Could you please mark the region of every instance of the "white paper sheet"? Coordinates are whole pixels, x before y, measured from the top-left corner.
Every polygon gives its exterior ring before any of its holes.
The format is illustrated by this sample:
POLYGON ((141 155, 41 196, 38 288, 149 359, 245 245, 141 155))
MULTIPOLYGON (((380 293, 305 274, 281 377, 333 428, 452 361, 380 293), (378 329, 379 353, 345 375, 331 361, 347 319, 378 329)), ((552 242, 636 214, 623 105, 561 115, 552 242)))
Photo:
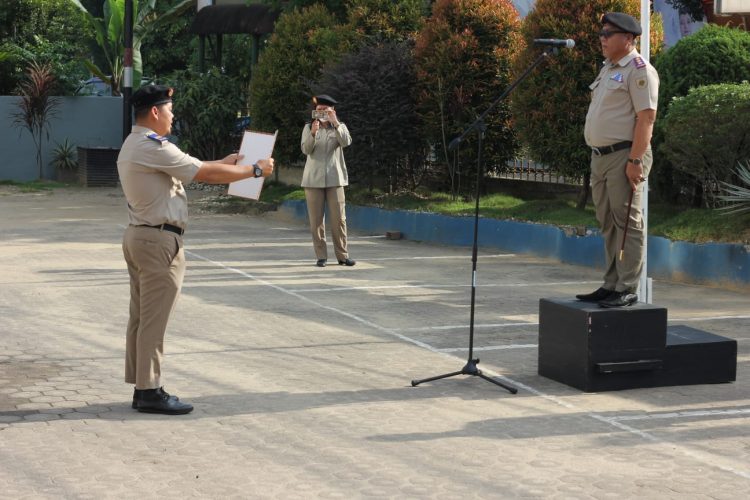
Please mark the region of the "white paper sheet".
MULTIPOLYGON (((259 160, 268 158, 272 156, 274 146, 278 131, 272 134, 250 131, 245 131, 239 152, 243 157, 238 163, 238 165, 251 165, 255 163, 259 160)), ((228 194, 241 197, 257 200, 259 199, 262 187, 264 182, 264 177, 258 178, 249 178, 234 182, 229 184, 228 194)))

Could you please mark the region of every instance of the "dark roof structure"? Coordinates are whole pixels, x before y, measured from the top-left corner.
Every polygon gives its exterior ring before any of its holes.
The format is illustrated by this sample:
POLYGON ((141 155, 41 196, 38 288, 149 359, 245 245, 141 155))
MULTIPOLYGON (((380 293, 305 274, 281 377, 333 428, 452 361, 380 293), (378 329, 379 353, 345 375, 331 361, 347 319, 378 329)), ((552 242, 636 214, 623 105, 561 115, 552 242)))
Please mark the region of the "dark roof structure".
POLYGON ((242 34, 265 35, 273 32, 275 23, 280 13, 267 5, 257 4, 250 5, 231 5, 207 6, 198 11, 190 28, 190 32, 197 35, 234 34, 242 34))

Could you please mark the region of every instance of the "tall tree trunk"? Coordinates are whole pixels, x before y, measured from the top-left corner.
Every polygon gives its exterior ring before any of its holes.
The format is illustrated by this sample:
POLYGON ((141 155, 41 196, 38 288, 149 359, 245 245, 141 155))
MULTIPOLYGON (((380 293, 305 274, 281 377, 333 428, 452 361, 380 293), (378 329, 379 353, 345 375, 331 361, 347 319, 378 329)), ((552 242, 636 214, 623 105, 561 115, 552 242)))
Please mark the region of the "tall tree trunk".
POLYGON ((577 201, 576 208, 580 210, 584 210, 586 206, 589 195, 590 187, 590 172, 585 172, 583 180, 583 184, 580 188, 577 201))

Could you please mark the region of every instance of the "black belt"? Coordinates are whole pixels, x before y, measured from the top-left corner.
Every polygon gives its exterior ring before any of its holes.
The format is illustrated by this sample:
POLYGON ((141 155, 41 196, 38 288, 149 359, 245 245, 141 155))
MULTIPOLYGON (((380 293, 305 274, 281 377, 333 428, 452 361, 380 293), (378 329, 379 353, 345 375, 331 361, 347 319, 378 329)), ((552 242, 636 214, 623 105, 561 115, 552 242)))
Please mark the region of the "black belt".
POLYGON ((181 236, 184 234, 184 229, 174 225, 165 223, 160 225, 139 225, 136 227, 148 227, 163 230, 169 231, 177 234, 181 236))
POLYGON ((609 146, 599 147, 591 147, 592 151, 595 156, 602 156, 607 155, 614 152, 629 148, 632 146, 632 141, 624 141, 609 146))

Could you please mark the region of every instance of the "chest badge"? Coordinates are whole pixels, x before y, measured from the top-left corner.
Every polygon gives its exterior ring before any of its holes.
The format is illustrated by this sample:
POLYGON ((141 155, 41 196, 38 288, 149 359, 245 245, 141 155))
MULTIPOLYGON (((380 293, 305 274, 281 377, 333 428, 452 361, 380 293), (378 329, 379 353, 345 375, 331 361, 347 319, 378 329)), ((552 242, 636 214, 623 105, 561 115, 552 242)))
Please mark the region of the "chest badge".
POLYGON ((624 81, 624 78, 622 74, 618 72, 614 75, 610 77, 610 81, 611 80, 621 83, 624 81))

